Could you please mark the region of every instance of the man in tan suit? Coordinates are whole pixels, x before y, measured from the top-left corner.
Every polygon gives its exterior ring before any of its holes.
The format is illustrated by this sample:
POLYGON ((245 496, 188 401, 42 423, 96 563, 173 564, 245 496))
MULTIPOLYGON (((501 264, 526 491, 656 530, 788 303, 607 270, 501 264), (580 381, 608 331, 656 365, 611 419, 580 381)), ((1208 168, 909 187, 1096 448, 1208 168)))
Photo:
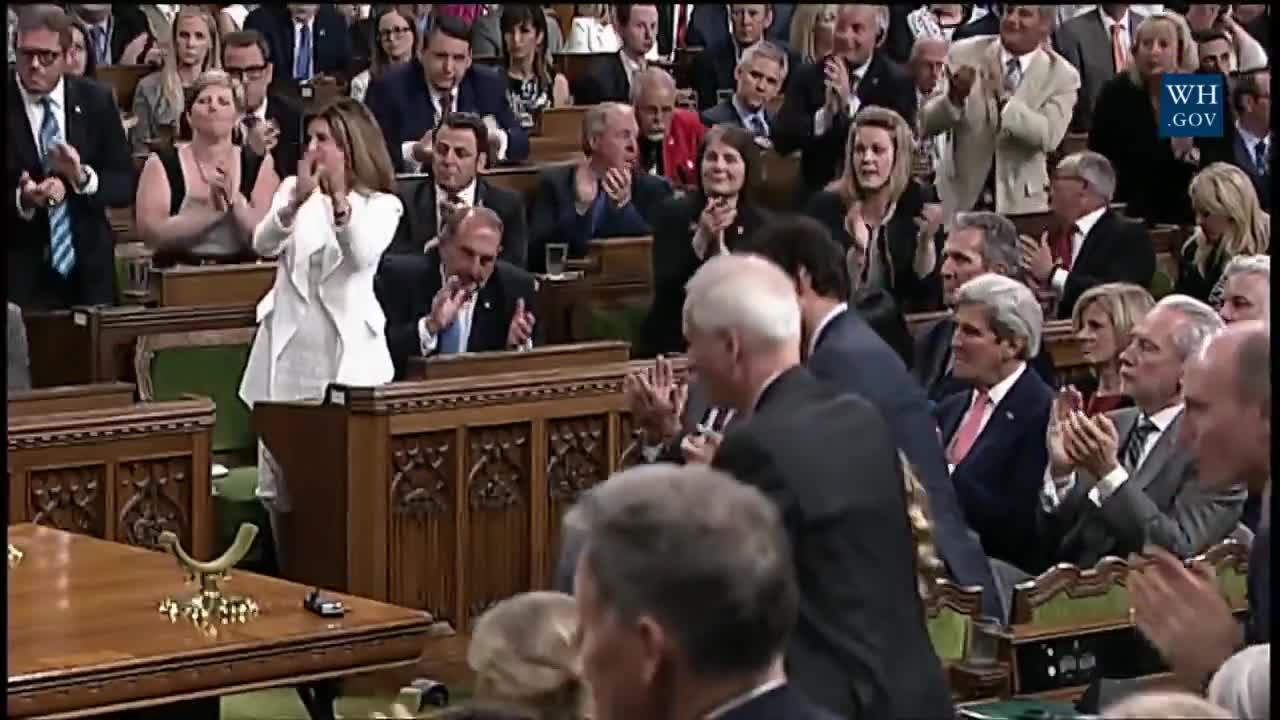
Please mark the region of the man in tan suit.
POLYGON ((1059 146, 1071 119, 1080 85, 1079 72, 1047 43, 1056 6, 1007 5, 1001 18, 999 35, 968 38, 954 44, 948 56, 947 93, 934 96, 922 109, 922 128, 925 136, 947 133, 947 150, 938 169, 936 182, 946 218, 953 218, 957 212, 979 209, 1008 214, 1043 212, 1048 209, 1048 175, 1046 154, 1059 146))

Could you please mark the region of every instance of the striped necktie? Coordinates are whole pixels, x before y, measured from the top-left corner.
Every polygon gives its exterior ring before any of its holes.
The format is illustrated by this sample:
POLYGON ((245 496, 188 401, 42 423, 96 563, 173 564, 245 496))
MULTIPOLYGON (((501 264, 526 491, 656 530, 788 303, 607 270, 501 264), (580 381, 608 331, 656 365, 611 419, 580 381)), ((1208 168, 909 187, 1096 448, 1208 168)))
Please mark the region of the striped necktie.
POLYGON ((311 32, 310 24, 303 24, 300 29, 298 43, 295 52, 293 77, 295 81, 302 82, 310 80, 313 74, 313 56, 311 32))
MULTIPOLYGON (((51 262, 54 269, 64 277, 69 274, 75 263, 76 255, 72 240, 72 230, 68 207, 68 198, 64 197, 63 202, 48 208, 48 219, 50 231, 51 262)), ((52 99, 48 96, 41 98, 44 114, 40 129, 41 156, 47 173, 52 174, 51 150, 53 146, 63 141, 63 134, 58 122, 52 99)))

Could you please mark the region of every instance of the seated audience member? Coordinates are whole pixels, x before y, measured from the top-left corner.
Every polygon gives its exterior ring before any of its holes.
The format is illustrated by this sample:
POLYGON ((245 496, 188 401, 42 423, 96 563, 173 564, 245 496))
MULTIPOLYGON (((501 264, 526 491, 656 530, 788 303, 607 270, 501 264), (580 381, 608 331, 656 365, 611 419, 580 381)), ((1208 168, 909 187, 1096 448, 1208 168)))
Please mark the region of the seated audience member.
POLYGON ((652 175, 666 178, 675 188, 686 189, 697 185, 696 160, 706 130, 695 112, 675 107, 676 85, 671 75, 661 68, 651 67, 636 75, 633 82, 631 103, 637 120, 639 133, 637 167, 652 175))
POLYGON ((643 346, 639 356, 682 352, 686 346, 682 326, 681 310, 685 300, 685 285, 707 258, 740 249, 772 216, 759 205, 761 161, 759 149, 745 130, 726 125, 716 127, 708 132, 697 167, 699 182, 690 192, 669 198, 659 207, 655 221, 651 263, 654 287, 653 303, 642 329, 643 346))
POLYGON ((417 58, 402 66, 390 70, 370 85, 365 100, 382 129, 390 153, 400 172, 418 172, 430 163, 434 133, 449 112, 474 112, 482 117, 488 130, 487 156, 493 165, 508 161, 522 161, 529 156, 528 134, 519 124, 507 100, 506 89, 500 76, 490 68, 472 65, 468 29, 458 18, 442 17, 435 21, 417 58))
MULTIPOLYGON (((1230 40, 1231 54, 1237 59, 1237 69, 1244 71, 1249 71, 1266 67, 1268 63, 1267 53, 1259 43, 1232 18, 1229 11, 1224 12, 1222 5, 1213 4, 1189 3, 1182 16, 1191 31, 1201 33, 1218 32, 1227 36, 1230 40)), ((1235 68, 1229 70, 1223 68, 1222 72, 1232 72, 1235 68)))
POLYGON ((100 4, 68 4, 68 12, 86 25, 95 67, 126 65, 158 64, 162 52, 155 38, 150 34, 146 17, 139 6, 122 3, 104 3, 100 4))
POLYGON ((369 86, 372 81, 380 78, 390 69, 410 63, 416 55, 420 46, 420 39, 413 18, 400 13, 394 6, 382 10, 375 21, 376 42, 373 43, 370 66, 354 77, 350 83, 349 94, 354 99, 364 101, 369 86))
MULTIPOLYGON (((732 34, 719 43, 707 47, 694 58, 691 69, 692 85, 696 93, 699 111, 704 112, 725 100, 729 100, 735 91, 735 73, 743 53, 765 40, 765 34, 774 21, 773 4, 729 4, 732 34)), ((786 65, 797 66, 801 64, 798 56, 787 47, 779 47, 780 51, 787 57, 786 65)), ((782 84, 785 89, 786 80, 784 72, 782 84)))
POLYGON ((7 332, 6 336, 7 374, 7 389, 11 392, 31 389, 30 360, 29 348, 22 309, 11 302, 7 302, 7 332))
POLYGON ((232 80, 239 83, 243 94, 242 115, 237 127, 238 144, 248 147, 260 156, 271 155, 278 175, 283 178, 296 174, 302 148, 303 121, 301 109, 293 100, 270 91, 274 72, 268 45, 262 35, 252 30, 223 35, 223 69, 232 80))
MULTIPOLYGON (((946 40, 927 36, 916 40, 912 47, 910 57, 906 67, 916 89, 917 106, 922 107, 934 97, 945 93, 944 83, 939 82, 942 78, 949 46, 946 40)), ((936 198, 935 184, 937 171, 941 164, 947 138, 945 134, 929 136, 924 134, 920 124, 923 116, 918 112, 913 130, 916 141, 912 176, 924 189, 931 199, 936 198)))
POLYGON ((587 710, 588 690, 581 681, 577 660, 578 609, 573 596, 556 592, 535 591, 523 593, 504 599, 489 609, 476 621, 468 647, 467 663, 474 674, 474 699, 483 702, 503 703, 513 708, 525 709, 537 717, 547 719, 580 720, 587 710))
MULTIPOLYGON (((789 718, 797 720, 834 720, 834 715, 813 705, 806 697, 814 679, 802 671, 784 672, 782 658, 788 644, 797 644, 796 626, 801 600, 787 536, 779 508, 759 490, 716 470, 666 465, 638 467, 617 474, 585 494, 565 519, 566 526, 578 531, 586 540, 576 565, 575 591, 579 612, 579 652, 583 674, 599 718, 715 717, 731 720, 750 718, 789 718)), ((796 657, 802 668, 813 663, 796 657)))
POLYGON ((197 78, 204 72, 220 65, 221 54, 216 23, 213 17, 199 5, 182 6, 171 24, 171 51, 166 53, 162 67, 138 81, 133 98, 132 110, 137 122, 130 132, 133 154, 145 154, 156 140, 169 139, 168 145, 178 137, 179 120, 185 111, 185 93, 192 88, 197 78))
POLYGON ((1233 717, 1222 708, 1197 695, 1182 691, 1171 691, 1164 690, 1140 692, 1129 696, 1103 709, 1101 717, 1105 720, 1154 720, 1184 718, 1201 718, 1207 720, 1233 717))
POLYGON ((1082 410, 1089 417, 1133 405, 1132 399, 1123 391, 1120 373, 1122 352, 1131 344, 1133 330, 1156 303, 1145 288, 1126 283, 1106 283, 1092 288, 1084 293, 1076 304, 1071 319, 1073 332, 1080 342, 1082 359, 1091 367, 1093 384, 1082 389, 1084 404, 1082 410))
POLYGON ((956 30, 983 14, 974 4, 927 4, 910 11, 906 16, 906 23, 910 31, 913 45, 923 39, 930 38, 950 41, 956 30))
POLYGON ((1223 297, 1223 268, 1235 256, 1265 254, 1269 251, 1270 231, 1270 215, 1261 210, 1255 191, 1246 174, 1235 166, 1224 163, 1214 163, 1196 175, 1191 182, 1188 192, 1197 220, 1196 228, 1181 250, 1177 291, 1207 302, 1215 308, 1221 308, 1223 297))
POLYGON ((734 72, 735 89, 732 97, 726 98, 701 113, 701 121, 708 127, 726 123, 743 127, 761 140, 768 141, 777 118, 768 108, 771 102, 778 96, 789 70, 787 55, 777 46, 767 41, 762 41, 742 52, 734 72))
POLYGON ((1270 257, 1266 255, 1237 255, 1228 262, 1223 272, 1223 301, 1219 313, 1225 323, 1229 324, 1257 319, 1269 323, 1270 290, 1270 257))
POLYGON ((1236 59, 1230 38, 1224 30, 1208 30, 1204 31, 1193 31, 1192 36, 1197 46, 1197 53, 1199 61, 1199 73, 1221 75, 1226 78, 1236 71, 1236 59))
POLYGON ((773 127, 773 141, 780 155, 802 150, 801 173, 803 186, 798 196, 804 199, 821 190, 842 172, 842 161, 847 155, 845 146, 852 120, 863 106, 878 105, 894 110, 911 125, 914 121, 917 109, 915 91, 907 74, 875 48, 886 30, 889 10, 884 6, 844 4, 838 8, 833 52, 811 64, 797 67, 792 71, 777 127, 773 127))
POLYGON ((607 102, 588 109, 583 118, 583 143, 587 158, 574 164, 546 168, 541 171, 531 213, 528 264, 533 272, 542 272, 545 264, 545 248, 548 242, 567 243, 570 258, 585 258, 589 242, 594 239, 648 235, 656 219, 659 205, 671 194, 671 186, 665 179, 632 170, 637 155, 638 129, 634 111, 629 105, 607 102))
POLYGON ((535 279, 523 270, 499 258, 503 228, 501 219, 492 209, 474 206, 451 213, 439 237, 439 245, 422 255, 385 254, 376 279, 377 294, 386 318, 386 337, 398 380, 406 377, 408 358, 450 354, 529 348, 534 344, 536 320, 532 312, 536 295, 535 279))
POLYGON ((421 254, 435 246, 439 233, 452 212, 462 207, 481 206, 494 210, 502 220, 503 230, 500 258, 522 269, 525 265, 528 231, 523 198, 520 194, 493 184, 479 173, 486 166, 487 130, 478 115, 458 112, 449 114, 435 132, 430 177, 415 183, 401 183, 400 195, 405 207, 405 214, 388 252, 400 254, 421 254))
POLYGON ((892 109, 869 106, 858 112, 849 128, 843 175, 830 183, 825 191, 811 197, 805 212, 820 221, 848 253, 851 286, 856 291, 867 289, 887 289, 906 312, 932 310, 940 305, 936 270, 939 251, 937 239, 942 223, 939 206, 925 203, 922 188, 911 178, 914 140, 908 123, 892 109))
POLYGON ((610 4, 576 4, 569 34, 564 41, 563 54, 582 54, 617 53, 622 46, 622 41, 612 22, 610 4))
POLYGON ((192 131, 191 141, 158 150, 148 157, 140 177, 135 204, 139 234, 164 264, 176 261, 198 262, 212 260, 230 261, 253 258, 251 239, 254 231, 266 215, 280 181, 270 156, 257 155, 252 148, 232 144, 232 132, 240 112, 233 83, 223 71, 213 70, 201 74, 192 85, 191 106, 185 111, 192 131))
MULTIPOLYGON (((946 238, 942 253, 940 275, 944 305, 954 311, 956 293, 961 285, 984 273, 995 273, 1018 279, 1023 275, 1017 265, 1017 230, 1010 220, 1000 215, 988 212, 960 213, 946 238)), ((921 330, 916 339, 913 372, 922 383, 931 400, 938 401, 950 394, 968 389, 968 384, 952 375, 954 358, 952 342, 955 331, 954 315, 947 315, 921 330)), ((1042 347, 1030 365, 1046 383, 1052 386, 1057 382, 1053 358, 1047 347, 1042 347)))
POLYGON ((1125 282, 1144 287, 1150 284, 1155 270, 1155 251, 1146 227, 1139 221, 1127 219, 1109 207, 1116 184, 1115 175, 1106 157, 1090 150, 1067 155, 1059 162, 1052 178, 1050 204, 1054 229, 1045 231, 1039 239, 1023 236, 1020 240, 1020 266, 1039 288, 1052 291, 1057 298, 1058 319, 1070 318, 1078 298, 1091 287, 1110 282, 1125 282))
POLYGON ((1121 391, 1133 399, 1135 406, 1089 417, 1079 411, 1080 396, 1068 387, 1059 392, 1048 431, 1049 466, 1045 473, 1041 521, 1042 539, 1048 553, 1043 566, 1022 568, 1033 574, 1059 561, 1090 568, 1105 556, 1126 557, 1154 544, 1183 559, 1195 556, 1224 538, 1236 527, 1246 495, 1242 485, 1215 492, 1205 490, 1191 452, 1177 440, 1185 417, 1181 383, 1184 364, 1223 323, 1211 308, 1184 295, 1164 297, 1133 329, 1133 340, 1120 355, 1121 391))
POLYGON ((897 447, 890 427, 873 405, 856 395, 836 394, 800 364, 802 322, 792 279, 764 258, 730 254, 709 259, 690 280, 684 312, 690 362, 713 404, 746 416, 726 435, 710 432, 686 438, 682 448, 688 462, 705 462, 767 492, 780 509, 796 554, 802 602, 806 609, 792 634, 787 659, 788 674, 811 699, 843 717, 948 717, 953 713, 941 666, 928 639, 913 560, 915 556, 897 447), (859 468, 858 483, 848 483, 848 468, 859 468))
POLYGON ((969 526, 977 532, 988 556, 1019 568, 1036 568, 1041 552, 1036 542, 1035 510, 1047 460, 1044 436, 1054 392, 1034 371, 1028 371, 1027 362, 1040 351, 1043 321, 1042 310, 1032 291, 1014 279, 987 273, 965 283, 956 292, 953 374, 973 385, 972 391, 954 394, 939 403, 936 411, 953 482, 969 526))
POLYGON ((795 9, 787 41, 788 47, 798 55, 800 63, 807 64, 817 62, 833 52, 836 20, 839 4, 799 4, 795 9))
MULTIPOLYGON (((73 18, 71 26, 71 41, 66 52, 66 73, 71 76, 94 78, 96 73, 96 59, 93 53, 87 25, 77 18, 73 18)), ((11 57, 11 64, 16 65, 16 60, 11 57)))
POLYGON ((1141 22, 1135 34, 1133 61, 1127 70, 1108 81, 1098 93, 1087 148, 1106 156, 1115 170, 1117 183, 1113 201, 1126 203, 1127 216, 1144 220, 1149 224, 1189 224, 1193 218, 1185 190, 1201 163, 1200 150, 1193 138, 1160 138, 1157 109, 1163 74, 1196 72, 1195 51, 1190 34, 1181 16, 1157 12, 1141 22))
POLYGON ((282 86, 296 87, 300 84, 314 81, 321 77, 344 78, 349 76, 353 58, 351 39, 345 20, 333 5, 325 4, 282 3, 260 5, 248 14, 244 22, 244 30, 256 30, 264 37, 269 48, 269 61, 275 65, 274 80, 282 86))
POLYGON ((594 59, 572 85, 572 94, 576 105, 591 105, 604 102, 628 102, 632 94, 632 85, 636 74, 647 67, 646 57, 655 46, 658 17, 658 6, 639 4, 619 4, 613 6, 614 19, 621 39, 621 48, 617 53, 594 59))
POLYGON ((1270 643, 1248 646, 1230 657, 1214 675, 1207 690, 1207 697, 1218 706, 1228 709, 1232 718, 1270 718, 1270 643))
POLYGON ((1048 209, 1046 155, 1058 147, 1066 133, 1080 86, 1079 74, 1069 62, 1050 47, 1048 41, 1054 6, 1006 5, 998 36, 976 38, 952 44, 948 58, 949 74, 947 95, 935 97, 921 109, 922 135, 948 134, 948 150, 937 173, 937 189, 946 217, 975 208, 1009 214, 1038 213, 1048 209), (992 70, 992 60, 999 57, 999 70, 992 70))
POLYGON ((570 91, 567 77, 553 68, 547 52, 547 18, 539 4, 511 4, 503 8, 500 27, 504 53, 503 71, 509 102, 522 127, 528 128, 534 126, 533 115, 549 108, 571 105, 570 91))
POLYGON ((1227 131, 1230 142, 1230 153, 1219 159, 1231 163, 1246 173, 1252 182, 1262 209, 1269 212, 1271 191, 1271 156, 1270 70, 1264 70, 1242 75, 1235 80, 1231 93, 1231 108, 1235 114, 1235 125, 1227 131))
POLYGON ((1136 31, 1145 16, 1136 12, 1127 4, 1106 4, 1095 6, 1076 16, 1066 20, 1053 32, 1052 39, 1054 49, 1076 68, 1080 76, 1081 86, 1070 125, 1071 132, 1088 132, 1091 126, 1095 104, 1102 87, 1119 73, 1123 72, 1133 63, 1132 50, 1136 31))

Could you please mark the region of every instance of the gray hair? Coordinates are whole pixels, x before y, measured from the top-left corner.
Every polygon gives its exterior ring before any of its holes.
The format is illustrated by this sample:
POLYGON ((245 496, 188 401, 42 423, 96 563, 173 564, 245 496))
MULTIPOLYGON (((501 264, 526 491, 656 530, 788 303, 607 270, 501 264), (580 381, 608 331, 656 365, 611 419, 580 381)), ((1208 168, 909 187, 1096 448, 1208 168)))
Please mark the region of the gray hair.
POLYGON ((637 467, 618 474, 586 493, 565 519, 566 525, 584 529, 586 541, 580 566, 589 573, 603 605, 626 621, 646 615, 655 619, 679 642, 694 673, 709 676, 732 676, 766 669, 781 653, 798 614, 799 592, 791 560, 791 550, 777 507, 760 491, 720 471, 703 466, 658 464, 637 467))
POLYGON ((1103 709, 1101 716, 1107 720, 1123 720, 1157 718, 1228 718, 1232 717, 1227 711, 1215 705, 1204 698, 1181 690, 1153 690, 1140 692, 1127 696, 1103 709))
POLYGON ((785 51, 776 44, 764 39, 743 51, 736 67, 748 67, 758 56, 779 63, 783 79, 788 75, 788 57, 785 51))
POLYGON ((630 100, 633 106, 640 105, 639 101, 643 94, 650 86, 657 85, 669 90, 674 94, 677 90, 676 82, 670 73, 659 67, 650 66, 635 75, 632 80, 630 100))
POLYGON ((707 332, 736 331, 748 349, 770 348, 798 342, 801 334, 800 308, 793 280, 775 264, 759 256, 722 254, 711 258, 700 267, 686 285, 686 297, 682 314, 685 327, 707 332))
POLYGON ((584 114, 582 127, 584 151, 589 151, 589 142, 603 134, 606 130, 609 114, 615 112, 629 114, 635 114, 631 106, 624 103, 609 101, 611 102, 602 102, 588 108, 584 114))
POLYGON ((887 4, 855 3, 844 3, 837 6, 837 18, 840 11, 849 7, 868 7, 874 10, 876 14, 876 23, 877 29, 881 34, 881 40, 883 40, 889 28, 891 17, 889 8, 887 4))
POLYGON ((1215 672, 1207 691, 1208 698, 1217 705, 1230 711, 1232 717, 1244 718, 1269 717, 1270 699, 1270 643, 1248 646, 1231 657, 1215 672))
POLYGON ((1024 284, 1008 277, 992 273, 984 273, 961 285, 957 292, 956 305, 978 305, 985 308, 992 329, 998 339, 1009 341, 1022 340, 1024 347, 1021 359, 1026 360, 1039 354, 1044 319, 1043 310, 1035 296, 1024 284))
POLYGON ((469 206, 457 208, 446 217, 444 226, 439 233, 440 242, 450 241, 461 232, 463 224, 470 220, 476 222, 496 232, 500 239, 504 231, 504 225, 500 216, 494 210, 481 206, 469 206))
POLYGON ((1210 337, 1225 327, 1225 323, 1214 309, 1202 301, 1183 294, 1171 294, 1163 298, 1156 303, 1152 310, 1165 309, 1176 311, 1184 318, 1184 322, 1176 326, 1171 333, 1171 341, 1181 361, 1185 361, 1202 348, 1210 337))
POLYGON ((985 265, 989 269, 998 264, 1005 265, 1013 277, 1017 278, 1019 273, 1018 231, 1015 225, 1006 217, 998 213, 985 211, 957 213, 951 231, 975 228, 981 230, 984 235, 982 254, 985 265))
POLYGON ((1079 179, 1084 182, 1109 204, 1113 198, 1116 185, 1116 176, 1113 166, 1105 156, 1093 151, 1085 150, 1070 154, 1060 160, 1056 168, 1058 173, 1079 179))
POLYGON ((1223 277, 1224 281, 1238 274, 1256 274, 1265 276, 1269 283, 1270 267, 1270 255, 1260 255, 1237 255, 1230 260, 1223 271, 1223 277))

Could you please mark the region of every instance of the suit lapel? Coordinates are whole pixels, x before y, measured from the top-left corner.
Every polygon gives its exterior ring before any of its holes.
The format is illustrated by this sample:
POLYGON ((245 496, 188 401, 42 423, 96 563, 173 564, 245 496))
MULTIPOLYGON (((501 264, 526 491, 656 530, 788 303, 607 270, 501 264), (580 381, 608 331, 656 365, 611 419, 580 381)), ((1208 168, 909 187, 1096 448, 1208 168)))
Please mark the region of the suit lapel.
POLYGON ((1107 210, 1100 217, 1083 240, 1079 254, 1073 262, 1072 268, 1087 267, 1088 258, 1098 250, 1111 227, 1112 223, 1116 222, 1111 211, 1107 210))
POLYGON ((461 80, 458 87, 457 102, 457 108, 459 112, 479 111, 473 80, 474 76, 474 71, 469 71, 461 80))
POLYGON ((497 268, 494 274, 478 294, 475 303, 467 346, 468 351, 475 352, 478 347, 488 350, 504 350, 506 335, 505 329, 500 327, 501 294, 497 286, 497 268))
POLYGON ((1176 450, 1177 438, 1182 417, 1181 412, 1168 426, 1162 433, 1150 452, 1135 472, 1131 480, 1138 490, 1143 490, 1157 477, 1161 475, 1166 465, 1171 461, 1176 450))
POLYGON ((66 126, 64 134, 65 140, 83 154, 87 147, 87 135, 86 118, 83 111, 80 87, 76 82, 72 82, 70 78, 66 78, 64 90, 64 115, 66 126))
MULTIPOLYGON (((30 122, 16 78, 10 82, 9 103, 9 125, 13 131, 17 131, 15 148, 19 154, 20 166, 24 168, 34 168, 40 165, 39 153, 35 143, 34 137, 30 122)), ((15 137, 12 131, 10 137, 15 137)))
POLYGON ((1114 60, 1111 56, 1110 50, 1111 40, 1105 25, 1101 8, 1095 8, 1091 13, 1092 21, 1083 26, 1087 35, 1081 39, 1081 44, 1084 51, 1100 57, 1104 54, 1107 56, 1109 65, 1114 73, 1114 60))

